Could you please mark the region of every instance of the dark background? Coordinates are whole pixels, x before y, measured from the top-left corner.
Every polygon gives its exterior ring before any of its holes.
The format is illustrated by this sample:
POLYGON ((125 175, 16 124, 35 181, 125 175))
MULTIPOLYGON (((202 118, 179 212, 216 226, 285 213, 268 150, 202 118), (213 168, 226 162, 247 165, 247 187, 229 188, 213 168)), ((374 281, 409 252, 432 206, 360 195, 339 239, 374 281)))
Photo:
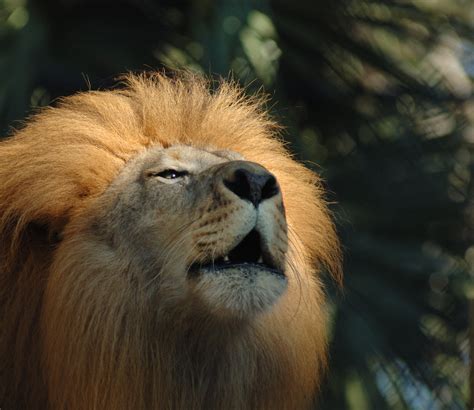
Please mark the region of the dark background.
POLYGON ((228 76, 229 72, 252 93, 262 88, 272 96, 268 108, 286 127, 285 137, 296 155, 324 177, 343 244, 345 256, 345 293, 334 292, 330 373, 320 401, 322 409, 464 409, 469 396, 469 299, 474 293, 470 275, 474 272, 474 161, 474 102, 472 97, 474 66, 474 2, 470 0, 220 0, 120 0, 0 0, 0 128, 6 136, 37 108, 54 102, 56 98, 82 90, 111 87, 120 73, 166 67, 195 69, 206 74, 228 76))

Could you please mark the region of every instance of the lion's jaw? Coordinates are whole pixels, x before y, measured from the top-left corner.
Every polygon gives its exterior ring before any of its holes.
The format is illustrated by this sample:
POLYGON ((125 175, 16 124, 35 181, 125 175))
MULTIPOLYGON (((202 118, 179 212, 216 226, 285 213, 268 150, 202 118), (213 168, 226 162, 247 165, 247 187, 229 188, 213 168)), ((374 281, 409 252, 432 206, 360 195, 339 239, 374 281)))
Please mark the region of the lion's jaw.
MULTIPOLYGON (((176 310, 174 304, 189 305, 191 309, 219 318, 247 319, 269 308, 277 302, 287 287, 286 271, 287 233, 282 198, 276 183, 276 193, 255 203, 240 197, 227 187, 225 181, 233 176, 236 170, 248 169, 266 175, 267 171, 255 164, 245 162, 235 153, 199 149, 187 146, 176 146, 166 149, 150 149, 130 161, 98 202, 101 208, 100 217, 88 222, 95 239, 118 256, 113 259, 127 258, 133 262, 128 268, 136 271, 137 291, 156 295, 160 300, 160 309, 176 310), (172 169, 178 174, 169 175, 172 169)), ((89 255, 84 255, 83 260, 87 260, 89 255)))

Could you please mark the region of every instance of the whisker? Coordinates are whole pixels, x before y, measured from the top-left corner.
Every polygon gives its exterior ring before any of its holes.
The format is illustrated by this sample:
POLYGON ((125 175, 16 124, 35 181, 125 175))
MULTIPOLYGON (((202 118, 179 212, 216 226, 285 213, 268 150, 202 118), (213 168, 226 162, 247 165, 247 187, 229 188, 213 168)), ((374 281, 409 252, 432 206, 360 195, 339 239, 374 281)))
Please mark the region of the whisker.
POLYGON ((183 224, 177 228, 172 237, 167 240, 167 243, 163 249, 161 250, 160 255, 164 255, 163 257, 163 261, 159 270, 144 286, 143 290, 147 289, 147 288, 159 278, 160 278, 163 272, 165 272, 168 265, 171 260, 174 260, 173 256, 177 250, 181 248, 181 246, 185 244, 186 240, 190 237, 188 229, 199 219, 190 221, 183 224))
POLYGON ((295 277, 296 281, 298 285, 298 303, 295 312, 294 316, 296 316, 302 303, 306 304, 307 302, 304 295, 303 288, 303 283, 300 270, 301 268, 306 266, 306 262, 303 258, 304 252, 302 243, 298 234, 290 225, 287 226, 288 234, 289 250, 290 254, 287 262, 295 277))

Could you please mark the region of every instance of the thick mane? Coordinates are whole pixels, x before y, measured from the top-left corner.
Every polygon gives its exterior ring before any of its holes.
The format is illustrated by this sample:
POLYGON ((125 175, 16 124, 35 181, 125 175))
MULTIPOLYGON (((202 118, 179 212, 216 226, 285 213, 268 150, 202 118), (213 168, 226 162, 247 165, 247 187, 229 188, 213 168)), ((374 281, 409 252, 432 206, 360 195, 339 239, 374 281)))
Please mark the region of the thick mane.
MULTIPOLYGON (((291 158, 277 137, 279 127, 267 116, 261 99, 245 97, 241 89, 224 81, 211 93, 207 82, 200 77, 188 74, 171 79, 156 73, 139 76, 127 76, 124 88, 111 91, 89 92, 66 98, 53 108, 47 108, 29 120, 26 126, 0 144, 0 322, 0 408, 44 408, 47 398, 45 377, 41 369, 41 341, 38 322, 42 313, 43 297, 53 256, 64 226, 92 201, 102 194, 127 161, 140 152, 152 146, 166 147, 180 144, 236 151, 250 161, 258 162, 278 176, 285 203, 290 236, 294 235, 301 246, 300 257, 317 266, 325 266, 339 281, 340 275, 339 248, 333 225, 329 218, 318 178, 291 158)), ((320 346, 320 354, 324 355, 325 346, 320 346)))

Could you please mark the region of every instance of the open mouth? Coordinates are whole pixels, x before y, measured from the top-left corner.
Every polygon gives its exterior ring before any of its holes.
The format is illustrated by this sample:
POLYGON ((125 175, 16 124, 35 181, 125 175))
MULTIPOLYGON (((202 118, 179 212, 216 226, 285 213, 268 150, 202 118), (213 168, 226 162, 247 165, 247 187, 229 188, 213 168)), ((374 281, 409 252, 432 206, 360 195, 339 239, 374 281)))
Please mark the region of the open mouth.
POLYGON ((262 271, 266 271, 277 275, 284 276, 284 274, 273 262, 271 256, 262 250, 260 234, 254 229, 246 236, 242 240, 239 244, 225 255, 219 257, 209 262, 193 264, 190 269, 190 273, 195 274, 203 271, 210 272, 208 271, 221 272, 232 269, 239 269, 245 271, 262 271))

